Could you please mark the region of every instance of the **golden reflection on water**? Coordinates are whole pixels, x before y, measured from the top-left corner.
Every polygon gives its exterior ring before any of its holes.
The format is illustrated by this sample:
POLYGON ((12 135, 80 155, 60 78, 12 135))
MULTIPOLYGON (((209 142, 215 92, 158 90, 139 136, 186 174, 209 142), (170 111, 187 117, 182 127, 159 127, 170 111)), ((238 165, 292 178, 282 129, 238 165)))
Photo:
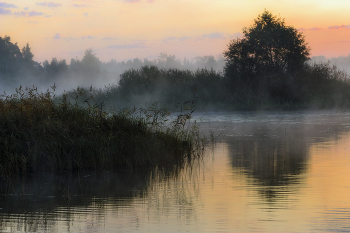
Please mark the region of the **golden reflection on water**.
POLYGON ((232 144, 226 142, 217 144, 202 166, 192 173, 191 178, 187 173, 179 180, 167 182, 162 185, 157 182, 152 186, 148 196, 147 203, 152 210, 148 214, 157 225, 156 229, 160 231, 170 225, 172 229, 205 232, 225 231, 230 232, 301 232, 320 231, 331 232, 337 230, 346 231, 350 229, 350 147, 350 134, 346 133, 330 140, 314 140, 313 144, 295 145, 289 144, 295 142, 295 138, 280 145, 275 141, 269 149, 253 143, 250 149, 244 148, 245 155, 238 159, 233 155, 243 153, 240 149, 232 149, 232 144), (263 157, 260 162, 258 156, 263 157))
POLYGON ((127 172, 120 174, 106 173, 100 176, 92 174, 55 181, 51 179, 44 181, 35 179, 25 186, 12 184, 20 190, 27 195, 14 198, 15 202, 8 196, 0 196, 1 206, 1 232, 23 232, 27 231, 52 232, 231 232, 350 232, 350 132, 342 129, 343 125, 287 124, 254 125, 241 123, 238 125, 228 125, 229 130, 235 132, 208 148, 203 159, 194 163, 192 167, 186 167, 180 172, 174 172, 166 175, 153 171, 137 174, 127 172))

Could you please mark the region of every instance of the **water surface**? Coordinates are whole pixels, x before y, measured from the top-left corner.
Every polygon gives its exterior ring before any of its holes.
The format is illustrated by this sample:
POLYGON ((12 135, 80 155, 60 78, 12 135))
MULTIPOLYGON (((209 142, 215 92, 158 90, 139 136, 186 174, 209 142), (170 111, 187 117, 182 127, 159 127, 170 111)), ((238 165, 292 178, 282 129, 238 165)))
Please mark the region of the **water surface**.
POLYGON ((211 132, 218 137, 215 144, 207 147, 204 157, 189 167, 175 168, 171 171, 137 171, 128 169, 118 172, 107 172, 76 174, 41 174, 1 183, 0 210, 0 232, 7 232, 350 232, 350 113, 338 111, 306 111, 302 112, 247 112, 225 113, 204 113, 193 115, 203 133, 210 139, 211 132))

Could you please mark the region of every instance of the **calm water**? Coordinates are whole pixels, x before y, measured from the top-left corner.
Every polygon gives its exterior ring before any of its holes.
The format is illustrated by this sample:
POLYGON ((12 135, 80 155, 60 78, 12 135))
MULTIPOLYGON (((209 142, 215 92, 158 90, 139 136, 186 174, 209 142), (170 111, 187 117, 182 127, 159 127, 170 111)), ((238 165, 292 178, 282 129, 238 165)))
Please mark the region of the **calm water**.
POLYGON ((219 136, 215 145, 208 147, 203 160, 195 162, 192 166, 165 172, 151 171, 130 171, 77 174, 62 174, 58 175, 42 174, 1 184, 0 207, 0 232, 7 232, 350 232, 350 112, 319 111, 310 112, 209 113, 195 115, 203 132, 210 137, 210 131, 219 136))

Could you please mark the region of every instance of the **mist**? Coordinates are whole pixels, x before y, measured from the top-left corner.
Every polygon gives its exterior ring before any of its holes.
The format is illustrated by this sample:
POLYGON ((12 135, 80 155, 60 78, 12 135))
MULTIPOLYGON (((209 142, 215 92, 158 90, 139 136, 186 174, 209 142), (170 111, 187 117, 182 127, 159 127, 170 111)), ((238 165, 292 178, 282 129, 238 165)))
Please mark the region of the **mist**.
MULTIPOLYGON (((157 59, 152 60, 136 58, 130 60, 120 61, 113 59, 107 62, 101 62, 91 49, 87 49, 82 59, 72 58, 69 62, 64 59, 60 60, 54 57, 41 63, 39 63, 33 60, 34 56, 31 52, 27 43, 27 51, 23 50, 21 55, 18 47, 16 57, 25 56, 25 52, 31 54, 28 62, 24 59, 12 60, 5 56, 0 56, 0 93, 14 94, 16 88, 23 87, 35 87, 40 91, 45 92, 48 90, 52 91, 51 87, 55 85, 55 93, 60 94, 71 91, 79 87, 103 89, 109 86, 117 86, 120 79, 120 75, 126 71, 132 69, 137 70, 144 66, 156 66, 162 69, 174 69, 195 71, 201 69, 212 69, 218 72, 223 72, 225 61, 222 56, 215 58, 213 55, 191 58, 178 59, 175 55, 169 55, 164 53, 160 53, 157 59)), ((18 44, 12 44, 9 37, 5 37, 2 42, 8 40, 7 43, 14 48, 18 44)))
POLYGON ((311 57, 310 61, 308 62, 313 63, 318 63, 316 64, 325 63, 329 63, 336 66, 339 69, 346 72, 346 73, 350 74, 350 54, 347 56, 342 56, 327 58, 324 56, 315 56, 311 57))
POLYGON ((157 59, 152 60, 136 58, 124 61, 117 61, 113 59, 107 62, 101 62, 91 49, 87 49, 81 59, 73 58, 69 61, 52 58, 41 63, 37 63, 28 43, 20 50, 16 43, 12 43, 10 37, 0 38, 0 47, 2 51, 0 58, 0 92, 3 96, 15 94, 20 85, 23 89, 34 87, 39 92, 52 92, 58 99, 65 92, 71 100, 83 101, 87 99, 93 100, 97 104, 104 103, 108 108, 112 106, 116 109, 142 107, 155 103, 173 109, 185 103, 196 102, 197 109, 207 111, 234 110, 255 110, 260 109, 339 108, 350 107, 350 93, 349 64, 350 56, 327 59, 321 56, 311 58, 301 67, 291 71, 285 69, 275 70, 270 67, 256 66, 261 71, 247 70, 238 62, 228 62, 227 57, 215 57, 211 55, 199 57, 179 59, 174 55, 160 53, 157 59))

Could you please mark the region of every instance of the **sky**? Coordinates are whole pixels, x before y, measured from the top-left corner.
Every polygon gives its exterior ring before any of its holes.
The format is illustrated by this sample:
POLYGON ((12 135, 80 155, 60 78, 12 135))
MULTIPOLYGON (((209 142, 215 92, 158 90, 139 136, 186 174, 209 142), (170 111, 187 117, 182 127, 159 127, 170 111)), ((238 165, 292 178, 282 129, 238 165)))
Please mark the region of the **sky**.
POLYGON ((350 52, 350 0, 344 0, 233 0, 76 0, 56 0, 52 1, 34 0, 0 0, 0 37, 10 36, 13 43, 17 42, 20 49, 28 43, 36 61, 51 60, 54 56, 58 59, 65 59, 69 62, 71 58, 82 58, 86 49, 91 49, 100 60, 106 62, 114 58, 118 61, 136 58, 156 59, 161 53, 189 59, 199 56, 213 55, 217 57, 222 55, 231 40, 242 36, 242 29, 253 24, 254 19, 266 9, 272 13, 285 19, 286 24, 295 27, 303 33, 310 48, 312 56, 322 55, 328 57, 347 56, 350 52))

